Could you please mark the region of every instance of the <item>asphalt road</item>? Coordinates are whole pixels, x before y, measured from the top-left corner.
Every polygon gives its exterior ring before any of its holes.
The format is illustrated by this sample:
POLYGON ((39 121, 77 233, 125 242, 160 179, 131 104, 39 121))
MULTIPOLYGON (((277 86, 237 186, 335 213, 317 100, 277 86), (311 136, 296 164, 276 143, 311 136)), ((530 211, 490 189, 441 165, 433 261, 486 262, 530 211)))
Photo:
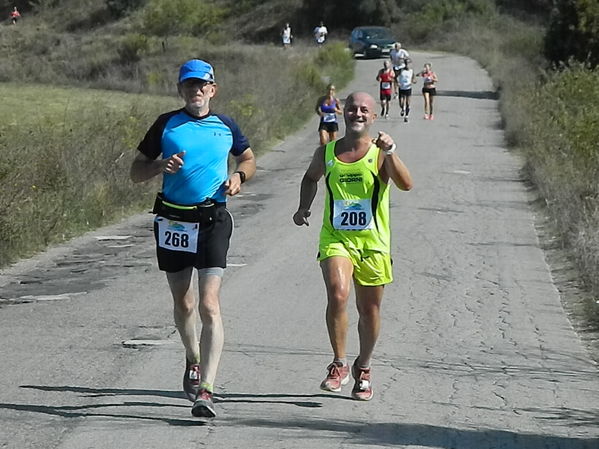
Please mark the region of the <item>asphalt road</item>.
MULTIPOLYGON (((258 161, 258 175, 230 205, 237 221, 222 296, 226 341, 217 382, 217 419, 204 421, 192 417, 180 390, 184 355, 172 321, 171 302, 163 275, 156 268, 149 213, 97 231, 0 272, 0 448, 80 449, 85 448, 365 448, 369 447, 485 449, 599 448, 599 372, 565 314, 535 230, 534 194, 520 174, 521 161, 505 147, 496 97, 487 74, 474 61, 447 54, 413 54, 416 69, 429 60, 440 79, 434 122, 422 120, 421 84, 415 87, 411 123, 400 122, 395 102, 390 120, 379 119, 373 128, 389 132, 398 140, 398 151, 415 178, 412 192, 392 192, 393 249, 396 281, 385 290, 383 328, 373 363, 374 400, 364 404, 349 399, 350 384, 339 394, 322 392, 318 388, 331 357, 324 321, 324 289, 315 256, 322 205, 322 185, 313 210, 312 226, 297 228, 292 223, 301 177, 317 143, 316 118, 258 161)), ((358 61, 356 79, 346 91, 361 90, 379 94, 374 77, 382 61, 358 61)), ((356 355, 356 315, 352 309, 348 353, 356 355)))

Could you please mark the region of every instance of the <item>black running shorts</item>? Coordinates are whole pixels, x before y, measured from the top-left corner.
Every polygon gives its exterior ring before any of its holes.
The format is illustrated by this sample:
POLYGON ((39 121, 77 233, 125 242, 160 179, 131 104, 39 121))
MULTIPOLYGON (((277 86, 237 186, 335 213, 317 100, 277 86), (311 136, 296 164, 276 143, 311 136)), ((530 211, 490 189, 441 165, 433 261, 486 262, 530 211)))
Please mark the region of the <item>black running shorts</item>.
POLYGON ((339 127, 337 122, 321 122, 318 129, 320 131, 324 130, 330 133, 338 131, 339 127))
POLYGON ((189 267, 194 267, 198 269, 215 267, 226 268, 226 259, 233 228, 233 220, 231 214, 223 204, 216 208, 214 222, 206 227, 190 231, 189 228, 200 225, 171 221, 157 215, 154 222, 154 234, 156 242, 158 264, 161 271, 174 273, 189 267), (196 245, 189 245, 189 241, 196 241, 196 245), (190 238, 189 232, 198 232, 190 238))
POLYGON ((422 91, 422 93, 429 93, 430 96, 435 96, 436 94, 436 88, 424 88, 423 86, 422 91))

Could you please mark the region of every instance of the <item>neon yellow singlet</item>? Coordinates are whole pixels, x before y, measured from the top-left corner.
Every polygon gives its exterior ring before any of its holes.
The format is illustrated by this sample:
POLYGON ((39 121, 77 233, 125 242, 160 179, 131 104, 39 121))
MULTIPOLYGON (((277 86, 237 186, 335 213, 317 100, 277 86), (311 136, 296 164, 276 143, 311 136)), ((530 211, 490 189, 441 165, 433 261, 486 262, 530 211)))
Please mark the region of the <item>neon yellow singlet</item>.
POLYGON ((326 191, 323 224, 320 234, 320 247, 325 246, 329 243, 339 242, 350 248, 358 250, 371 250, 390 253, 389 200, 389 185, 382 180, 378 174, 378 161, 380 150, 373 143, 363 158, 353 163, 346 163, 339 160, 335 155, 335 142, 331 142, 325 146, 325 175, 326 191))

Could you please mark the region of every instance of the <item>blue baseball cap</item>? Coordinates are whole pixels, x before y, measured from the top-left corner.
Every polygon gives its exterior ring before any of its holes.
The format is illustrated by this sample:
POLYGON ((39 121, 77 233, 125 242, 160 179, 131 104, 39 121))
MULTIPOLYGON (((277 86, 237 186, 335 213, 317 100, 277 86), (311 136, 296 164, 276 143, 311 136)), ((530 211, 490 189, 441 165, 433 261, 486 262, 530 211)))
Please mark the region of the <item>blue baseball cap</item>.
POLYGON ((193 59, 186 62, 180 67, 179 76, 179 82, 192 78, 201 79, 210 82, 214 82, 214 71, 212 66, 205 61, 196 59, 193 59))

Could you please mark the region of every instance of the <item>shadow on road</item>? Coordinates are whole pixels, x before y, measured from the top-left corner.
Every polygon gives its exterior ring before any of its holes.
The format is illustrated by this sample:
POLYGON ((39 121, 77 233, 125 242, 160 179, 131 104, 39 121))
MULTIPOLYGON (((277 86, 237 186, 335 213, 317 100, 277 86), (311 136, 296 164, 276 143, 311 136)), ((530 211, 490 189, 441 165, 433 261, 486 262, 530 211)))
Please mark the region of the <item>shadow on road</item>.
POLYGON ((437 90, 437 95, 440 96, 456 97, 476 99, 481 99, 498 100, 500 96, 498 91, 469 91, 447 90, 437 90))
POLYGON ((284 400, 288 399, 321 398, 332 399, 353 400, 351 398, 332 394, 308 394, 304 395, 286 394, 254 394, 234 393, 218 394, 218 402, 231 403, 256 403, 261 404, 265 403, 276 404, 282 404, 293 405, 301 407, 319 408, 323 406, 322 402, 310 401, 306 401, 284 400))
POLYGON ((599 438, 570 437, 551 435, 530 434, 494 429, 459 429, 448 427, 416 423, 368 423, 360 424, 353 421, 343 421, 338 419, 318 420, 307 418, 296 420, 287 420, 275 421, 271 419, 257 419, 237 420, 238 424, 253 427, 262 427, 286 429, 295 428, 309 429, 311 431, 302 433, 305 439, 310 439, 310 434, 316 438, 322 438, 322 432, 336 433, 345 441, 349 436, 353 445, 371 445, 395 447, 399 446, 412 447, 412 446, 451 449, 455 448, 466 449, 477 449, 493 447, 508 449, 595 449, 599 446, 599 438))
POLYGON ((70 392, 83 394, 87 397, 94 397, 117 396, 123 395, 132 396, 156 396, 170 398, 183 398, 183 394, 181 391, 169 390, 132 389, 102 388, 94 388, 74 386, 56 386, 34 385, 21 385, 20 388, 28 389, 32 389, 51 392, 70 392))
MULTIPOLYGON (((290 394, 281 394, 219 393, 215 393, 214 398, 215 402, 231 403, 260 403, 283 404, 305 407, 316 408, 322 407, 322 403, 317 401, 293 400, 291 399, 302 399, 319 398, 352 400, 348 397, 344 397, 332 394, 308 394, 304 395, 290 394)), ((181 399, 183 395, 181 391, 165 390, 135 389, 99 388, 94 388, 74 386, 54 386, 32 385, 21 385, 20 388, 52 392, 67 392, 78 393, 86 397, 95 398, 100 397, 123 396, 152 396, 181 399)), ((100 407, 105 405, 100 405, 96 406, 79 406, 75 408, 87 408, 100 407)), ((148 403, 137 403, 137 405, 144 405, 148 403)), ((135 403, 129 402, 128 405, 135 405, 135 403)))
MULTIPOLYGON (((52 406, 45 406, 34 404, 24 404, 0 403, 0 409, 5 409, 59 416, 66 418, 97 417, 159 421, 178 426, 202 425, 203 423, 196 420, 152 416, 127 414, 90 412, 90 410, 117 407, 143 407, 162 408, 171 407, 188 408, 188 404, 181 404, 135 401, 126 401, 119 403, 104 403, 52 406)), ((214 395, 215 402, 230 403, 280 404, 311 408, 319 408, 323 406, 322 402, 308 400, 304 399, 318 398, 352 400, 349 398, 331 394, 309 394, 305 395, 283 394, 260 394, 228 393, 214 395)), ((182 391, 141 389, 95 388, 72 386, 20 385, 20 388, 51 392, 65 392, 76 393, 86 398, 93 398, 127 396, 150 396, 168 398, 183 399, 182 391)))
MULTIPOLYGON (((182 419, 140 414, 96 413, 88 410, 118 407, 185 408, 189 407, 184 401, 180 404, 137 401, 125 401, 118 403, 110 403, 52 406, 46 406, 35 404, 22 404, 0 403, 0 409, 6 409, 27 412, 39 413, 67 418, 96 417, 123 419, 132 419, 144 421, 160 421, 172 426, 193 426, 204 425, 205 423, 196 419, 182 419)), ((66 392, 77 393, 86 398, 92 398, 126 396, 143 396, 184 399, 182 391, 164 390, 138 389, 94 388, 75 386, 21 385, 20 388, 51 392, 66 392)))
MULTIPOLYGON (((229 425, 281 429, 311 429, 301 434, 307 439, 322 437, 322 432, 337 434, 340 439, 351 437, 353 443, 358 444, 395 447, 401 445, 449 449, 458 447, 462 449, 480 449, 486 447, 500 447, 504 449, 596 449, 599 445, 599 438, 527 433, 508 430, 480 428, 456 428, 427 424, 403 422, 389 423, 373 423, 334 419, 317 419, 304 416, 297 419, 277 419, 273 417, 248 419, 233 418, 225 420, 229 425)), ((0 403, 0 409, 42 414, 67 418, 91 418, 96 417, 123 420, 162 422, 174 426, 201 426, 207 423, 201 420, 144 414, 102 412, 101 409, 120 407, 139 407, 155 409, 168 408, 189 408, 184 401, 179 404, 138 401, 112 402, 111 403, 52 406, 28 404, 0 403)), ((310 408, 323 406, 321 402, 308 400, 316 398, 350 400, 350 398, 326 393, 301 395, 295 394, 261 394, 228 393, 215 396, 216 401, 224 403, 255 403, 284 404, 310 408)), ((551 423, 554 429, 562 429, 570 434, 576 427, 593 425, 599 422, 599 411, 562 408, 525 410, 537 414, 539 419, 551 423)), ((79 393, 89 397, 124 396, 150 396, 170 398, 182 398, 181 392, 165 390, 100 388, 64 386, 46 386, 22 385, 21 388, 49 391, 79 393)))
POLYGON ((0 403, 0 409, 4 409, 16 411, 36 413, 67 418, 92 418, 94 417, 135 420, 146 421, 158 421, 175 426, 200 426, 206 424, 205 422, 192 419, 185 419, 171 418, 159 416, 151 416, 140 414, 130 414, 90 412, 88 410, 112 407, 129 407, 133 406, 144 407, 173 407, 173 404, 164 404, 148 402, 126 402, 122 403, 114 403, 83 405, 50 406, 27 404, 0 403))

